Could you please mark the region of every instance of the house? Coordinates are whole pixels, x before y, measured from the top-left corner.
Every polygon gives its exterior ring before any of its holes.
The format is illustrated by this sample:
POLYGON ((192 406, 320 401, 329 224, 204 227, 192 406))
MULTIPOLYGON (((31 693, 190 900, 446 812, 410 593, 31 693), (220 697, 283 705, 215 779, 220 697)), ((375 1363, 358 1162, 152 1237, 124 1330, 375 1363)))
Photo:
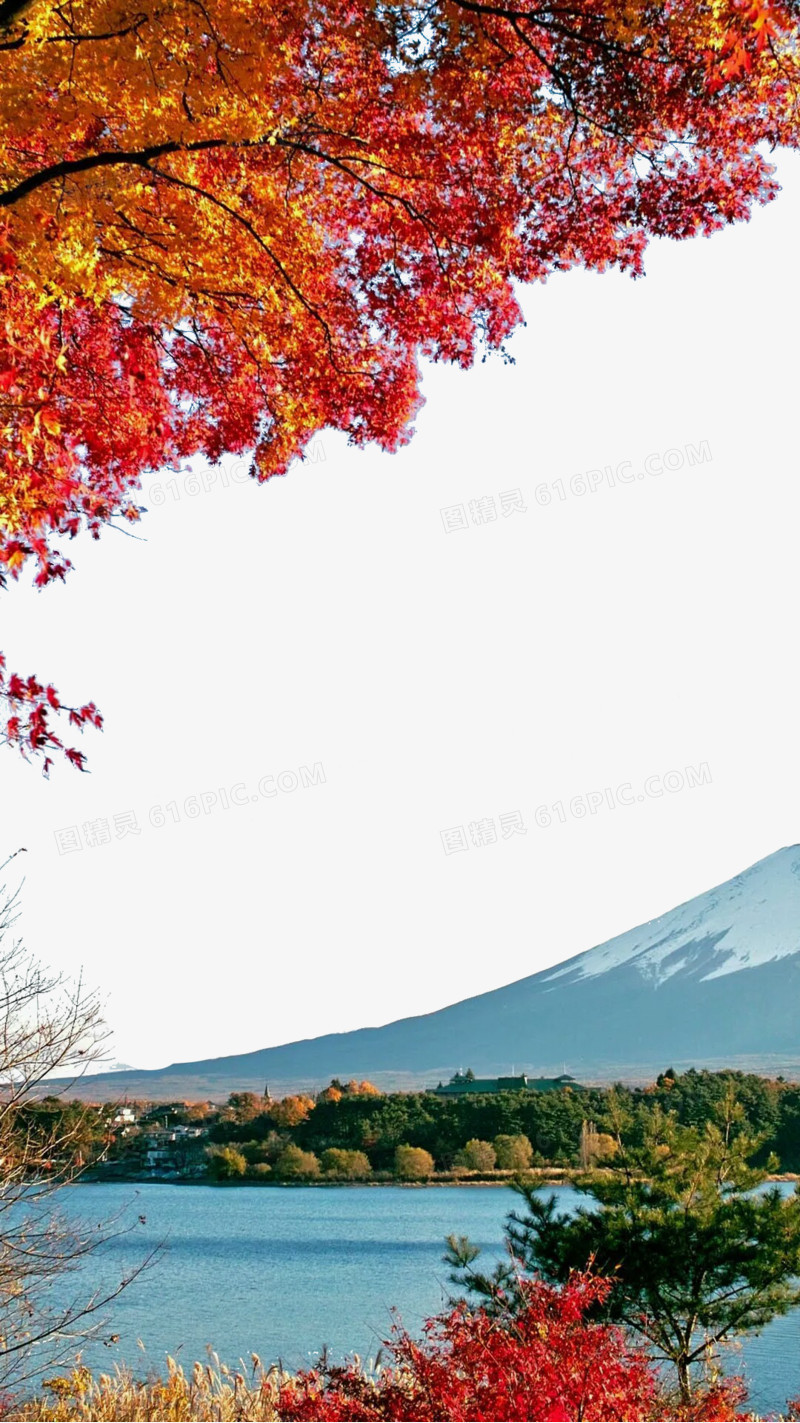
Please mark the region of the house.
POLYGON ((580 1087, 570 1075, 565 1073, 553 1078, 541 1078, 529 1077, 525 1074, 486 1079, 476 1078, 470 1069, 465 1073, 458 1070, 446 1085, 440 1082, 433 1092, 440 1096, 461 1096, 469 1094, 482 1094, 515 1091, 535 1091, 539 1092, 554 1091, 568 1087, 580 1087))

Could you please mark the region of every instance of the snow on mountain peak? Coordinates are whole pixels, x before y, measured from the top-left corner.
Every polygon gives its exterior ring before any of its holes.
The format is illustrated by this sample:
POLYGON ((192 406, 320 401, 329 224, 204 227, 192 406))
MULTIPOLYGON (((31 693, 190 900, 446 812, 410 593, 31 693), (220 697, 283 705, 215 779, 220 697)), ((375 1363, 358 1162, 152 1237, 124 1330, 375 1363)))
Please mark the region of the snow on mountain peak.
POLYGON ((542 977, 545 982, 569 976, 573 980, 595 977, 628 963, 656 986, 678 973, 696 972, 700 982, 800 953, 800 844, 775 852, 728 881, 647 922, 571 959, 568 964, 542 977))

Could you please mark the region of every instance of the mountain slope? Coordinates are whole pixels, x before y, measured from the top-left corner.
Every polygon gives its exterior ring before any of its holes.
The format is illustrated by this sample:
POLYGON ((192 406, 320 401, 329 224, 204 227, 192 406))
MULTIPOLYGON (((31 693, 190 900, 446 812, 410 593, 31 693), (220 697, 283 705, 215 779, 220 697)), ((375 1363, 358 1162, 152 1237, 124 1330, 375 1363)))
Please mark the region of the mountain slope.
POLYGON ((778 1071, 800 1060, 800 845, 778 851, 727 882, 648 922, 557 966, 429 1014, 340 1034, 332 1034, 240 1055, 176 1064, 156 1072, 118 1072, 86 1080, 84 1094, 217 1095, 247 1087, 261 1092, 267 1079, 272 1089, 319 1085, 336 1076, 370 1077, 385 1086, 409 1086, 448 1075, 459 1065, 471 1065, 478 1075, 492 1075, 512 1069, 548 1074, 567 1064, 572 1075, 599 1079, 629 1072, 647 1073, 669 1065, 754 1065, 756 1059, 778 1071))

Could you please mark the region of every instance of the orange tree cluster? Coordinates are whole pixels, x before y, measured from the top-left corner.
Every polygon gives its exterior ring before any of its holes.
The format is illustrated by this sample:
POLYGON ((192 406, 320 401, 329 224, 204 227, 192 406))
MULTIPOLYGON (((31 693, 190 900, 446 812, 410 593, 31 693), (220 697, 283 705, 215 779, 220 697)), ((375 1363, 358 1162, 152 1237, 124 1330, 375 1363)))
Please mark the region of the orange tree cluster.
MULTIPOLYGON (((742 218, 777 191, 766 148, 797 143, 798 19, 792 0, 578 0, 566 6, 447 0, 0 0, 0 418, 4 447, 0 479, 0 582, 30 566, 39 585, 64 576, 71 564, 64 545, 83 528, 96 537, 111 520, 138 521, 142 474, 167 462, 247 451, 257 480, 283 473, 323 426, 392 451, 407 439, 420 402, 420 358, 470 365, 479 347, 499 348, 521 317, 514 287, 575 265, 640 273, 649 236, 684 238, 742 218)), ((82 768, 83 753, 64 744, 59 711, 77 728, 102 721, 93 701, 67 707, 49 682, 12 673, 0 657, 4 738, 48 767, 57 748, 82 768)))

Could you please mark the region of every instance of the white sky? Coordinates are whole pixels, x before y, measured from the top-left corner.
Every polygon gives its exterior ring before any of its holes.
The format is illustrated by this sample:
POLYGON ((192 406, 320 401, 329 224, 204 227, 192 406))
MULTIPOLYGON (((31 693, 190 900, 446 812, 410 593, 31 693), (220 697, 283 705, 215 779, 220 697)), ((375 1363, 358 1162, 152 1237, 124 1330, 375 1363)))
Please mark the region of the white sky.
POLYGON ((651 246, 645 280, 570 272, 522 295, 528 325, 511 340, 514 368, 493 359, 471 371, 429 369, 416 437, 398 456, 349 450, 341 436, 322 435, 323 458, 263 487, 219 482, 197 496, 148 480, 141 543, 113 532, 71 546, 76 569, 65 585, 5 595, 0 640, 13 670, 52 679, 66 701, 97 700, 107 729, 83 736, 91 775, 56 764, 49 782, 7 750, 0 753, 0 858, 24 844, 21 931, 29 948, 54 965, 84 975, 106 995, 115 1058, 142 1067, 251 1049, 424 1012, 538 971, 665 911, 800 837, 797 693, 798 593, 797 317, 800 156, 780 159, 783 194, 749 223, 704 240, 651 246), (111 841, 60 854, 55 832, 105 819, 111 841), (325 781, 259 797, 260 779, 320 764, 325 781), (699 786, 644 796, 648 778, 705 766, 699 786), (621 465, 629 481, 571 493, 570 476, 621 465), (468 503, 494 495, 496 519, 474 525, 468 503), (492 819, 497 842, 472 846, 468 825, 492 819), (439 832, 462 826, 470 848, 447 854, 439 832), (440 510, 465 505, 468 527, 445 532, 440 510), (528 511, 500 515, 499 495, 520 490, 528 511), (645 457, 671 451, 672 470, 645 475, 645 457), (142 833, 116 838, 117 818, 132 810, 142 833), (502 834, 499 816, 519 811, 527 833, 502 834), (595 792, 595 814, 570 814, 570 799, 595 792), (216 793, 208 812, 187 818, 185 800, 216 793), (223 808, 218 789, 236 787, 245 804, 223 808), (561 803, 549 826, 536 825, 536 808, 561 803), (711 457, 690 467, 690 452, 705 441, 711 457), (148 813, 175 803, 158 829, 148 813))

